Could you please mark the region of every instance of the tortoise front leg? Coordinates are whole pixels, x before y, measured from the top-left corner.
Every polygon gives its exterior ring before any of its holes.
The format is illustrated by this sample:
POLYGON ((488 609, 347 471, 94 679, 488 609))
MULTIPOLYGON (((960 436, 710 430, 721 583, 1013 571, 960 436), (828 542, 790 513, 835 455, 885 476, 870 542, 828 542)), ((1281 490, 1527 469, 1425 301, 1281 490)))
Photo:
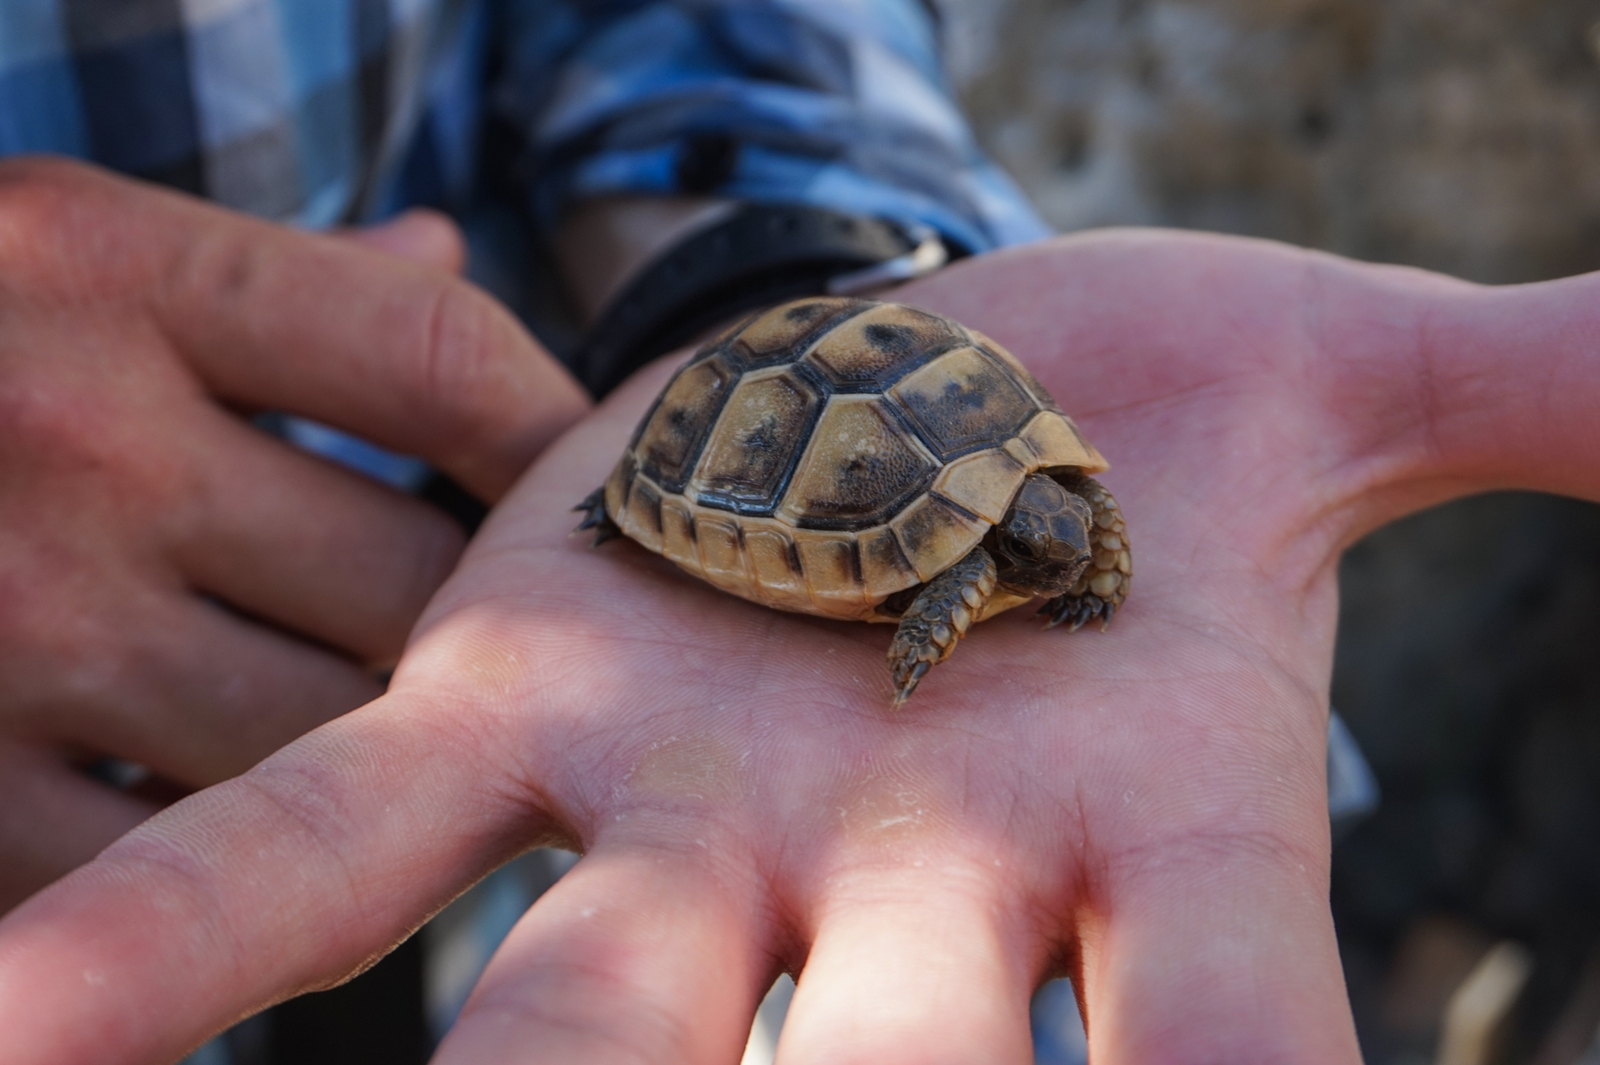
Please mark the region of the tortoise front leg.
POLYGON ((930 668, 946 659, 972 623, 980 617, 996 586, 996 565, 988 552, 980 545, 950 568, 930 581, 916 597, 902 616, 888 655, 895 686, 894 709, 900 708, 930 668))
POLYGON ((575 528, 574 533, 595 529, 596 533, 592 546, 597 547, 609 540, 624 535, 620 528, 607 512, 605 501, 605 489, 602 485, 572 509, 586 512, 585 519, 575 528))
POLYGON ((1125 600, 1131 583, 1131 557, 1125 524, 1116 501, 1098 482, 1086 476, 1056 477, 1062 485, 1088 502, 1093 513, 1093 524, 1088 537, 1094 560, 1067 593, 1047 601, 1037 615, 1049 618, 1046 629, 1067 623, 1072 632, 1092 620, 1099 618, 1103 632, 1125 600))

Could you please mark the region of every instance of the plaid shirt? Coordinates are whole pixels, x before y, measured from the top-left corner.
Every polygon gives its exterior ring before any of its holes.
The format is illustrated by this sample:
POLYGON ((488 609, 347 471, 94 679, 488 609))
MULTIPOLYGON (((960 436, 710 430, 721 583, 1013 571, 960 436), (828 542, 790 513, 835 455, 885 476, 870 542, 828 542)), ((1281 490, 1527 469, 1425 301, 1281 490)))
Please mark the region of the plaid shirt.
POLYGON ((955 105, 940 66, 936 26, 920 0, 0 0, 0 153, 60 152, 203 195, 237 209, 310 227, 374 218, 415 202, 460 206, 476 187, 479 145, 486 117, 513 131, 523 153, 511 172, 537 217, 548 223, 573 199, 604 194, 691 192, 758 201, 800 203, 930 225, 972 252, 1041 237, 1047 230, 1009 181, 982 156, 955 105))

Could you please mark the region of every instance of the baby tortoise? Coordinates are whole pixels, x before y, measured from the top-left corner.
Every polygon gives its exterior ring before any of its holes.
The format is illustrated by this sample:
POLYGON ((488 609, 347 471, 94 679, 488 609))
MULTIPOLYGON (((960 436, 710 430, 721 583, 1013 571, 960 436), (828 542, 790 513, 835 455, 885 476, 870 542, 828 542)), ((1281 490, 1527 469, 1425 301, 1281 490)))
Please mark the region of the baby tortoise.
POLYGON ((1132 567, 1124 521, 1112 496, 1090 476, 1108 465, 1028 371, 999 344, 948 319, 903 305, 840 297, 792 302, 753 317, 698 352, 666 385, 607 481, 575 509, 588 512, 579 529, 596 529, 596 545, 623 534, 721 589, 768 607, 835 618, 899 624, 888 654, 898 708, 974 623, 1042 595, 1047 627, 1065 624, 1073 631, 1095 618, 1105 627, 1128 594, 1132 567))

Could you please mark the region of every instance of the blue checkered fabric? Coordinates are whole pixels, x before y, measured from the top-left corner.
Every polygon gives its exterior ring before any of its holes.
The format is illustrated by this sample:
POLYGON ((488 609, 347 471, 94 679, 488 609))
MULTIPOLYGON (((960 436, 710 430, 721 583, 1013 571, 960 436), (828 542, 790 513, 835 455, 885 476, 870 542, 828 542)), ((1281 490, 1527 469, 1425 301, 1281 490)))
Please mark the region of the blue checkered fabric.
POLYGON ((941 70, 935 21, 920 0, 0 0, 0 154, 60 152, 196 193, 243 211, 312 227, 373 218, 414 202, 457 203, 473 189, 485 117, 519 134, 525 156, 514 170, 532 208, 547 222, 575 199, 603 194, 692 192, 759 201, 807 204, 931 225, 973 252, 1036 238, 1048 231, 1011 183, 979 152, 941 70))

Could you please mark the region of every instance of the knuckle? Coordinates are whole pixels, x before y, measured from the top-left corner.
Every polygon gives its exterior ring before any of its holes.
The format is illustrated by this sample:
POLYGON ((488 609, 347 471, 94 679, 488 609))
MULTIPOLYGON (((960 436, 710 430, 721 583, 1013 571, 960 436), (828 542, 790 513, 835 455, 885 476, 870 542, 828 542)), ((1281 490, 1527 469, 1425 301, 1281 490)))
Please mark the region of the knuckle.
POLYGON ((302 759, 265 762, 238 780, 240 785, 250 792, 262 810, 268 811, 280 834, 297 836, 308 850, 341 863, 356 824, 341 799, 338 772, 313 760, 302 759))
POLYGON ((93 169, 75 161, 47 156, 18 156, 0 160, 0 212, 26 219, 42 209, 46 218, 51 217, 50 209, 68 203, 86 187, 93 184, 93 169))
POLYGON ((133 888, 140 905, 155 921, 180 938, 173 948, 203 965, 238 964, 247 956, 235 930, 236 921, 212 855, 191 836, 187 839, 158 825, 145 824, 114 844, 76 875, 124 894, 133 888))
POLYGON ((452 280, 435 291, 423 326, 412 380, 421 393, 416 400, 426 411, 437 447, 430 457, 454 474, 480 478, 476 490, 493 481, 504 481, 502 491, 531 459, 536 448, 581 416, 585 405, 580 388, 543 354, 514 318, 490 297, 466 283, 452 280))
POLYGON ((427 320, 418 370, 418 383, 428 398, 445 397, 454 409, 464 412, 455 429, 470 438, 477 419, 465 416, 465 412, 492 409, 505 381, 506 353, 502 341, 503 327, 498 310, 487 297, 462 283, 451 282, 438 289, 427 320))
POLYGON ((114 617, 120 611, 101 602, 88 607, 69 590, 93 579, 92 568, 69 560, 63 561, 20 552, 16 565, 0 573, 0 646, 6 660, 27 664, 25 669, 5 670, 0 682, 0 697, 15 708, 29 705, 48 709, 57 726, 74 712, 96 707, 100 713, 138 698, 140 670, 148 667, 114 617))
POLYGON ((577 1057, 628 1063, 697 1060, 698 1033, 686 1017, 656 1000, 660 989, 650 987, 648 973, 631 971, 629 963, 634 953, 616 944, 591 944, 583 952, 569 951, 565 956, 548 960, 523 981, 486 987, 475 996, 465 1011, 478 1024, 492 1018, 582 1051, 577 1057), (615 1020, 617 1002, 626 1002, 627 1024, 619 1025, 615 1020))
POLYGON ((304 854, 308 866, 321 869, 325 890, 339 892, 347 902, 365 913, 366 905, 360 877, 351 866, 352 840, 361 837, 360 824, 345 799, 338 770, 309 758, 280 759, 266 761, 229 783, 245 796, 265 830, 275 838, 293 841, 297 852, 304 854))
MULTIPOLYGON (((59 277, 65 266, 82 267, 71 258, 71 251, 93 235, 86 230, 102 230, 104 224, 92 226, 87 214, 105 215, 97 209, 105 182, 90 168, 78 163, 49 157, 24 157, 0 162, 0 282, 10 288, 29 283, 29 291, 37 291, 43 281, 59 277)), ((102 232, 93 239, 104 240, 102 232)))
POLYGON ((95 436, 89 427, 96 424, 97 405, 91 397, 23 378, 9 381, 0 387, 0 457, 17 450, 16 464, 22 472, 43 459, 53 466, 70 457, 92 453, 95 436))
POLYGON ((180 451, 160 440, 128 434, 128 412, 120 403, 126 396, 109 395, 66 382, 47 380, 38 374, 20 374, 10 380, 0 380, 0 495, 14 506, 25 498, 44 506, 58 524, 67 512, 115 512, 123 522, 136 514, 141 521, 162 514, 165 521, 175 521, 197 503, 197 472, 180 451))
POLYGON ((1306 833, 1301 827, 1273 817, 1186 826, 1157 840, 1121 848, 1111 861, 1116 880, 1170 878, 1186 881, 1220 872, 1236 876, 1241 869, 1321 871, 1326 867, 1327 857, 1319 836, 1306 833))

